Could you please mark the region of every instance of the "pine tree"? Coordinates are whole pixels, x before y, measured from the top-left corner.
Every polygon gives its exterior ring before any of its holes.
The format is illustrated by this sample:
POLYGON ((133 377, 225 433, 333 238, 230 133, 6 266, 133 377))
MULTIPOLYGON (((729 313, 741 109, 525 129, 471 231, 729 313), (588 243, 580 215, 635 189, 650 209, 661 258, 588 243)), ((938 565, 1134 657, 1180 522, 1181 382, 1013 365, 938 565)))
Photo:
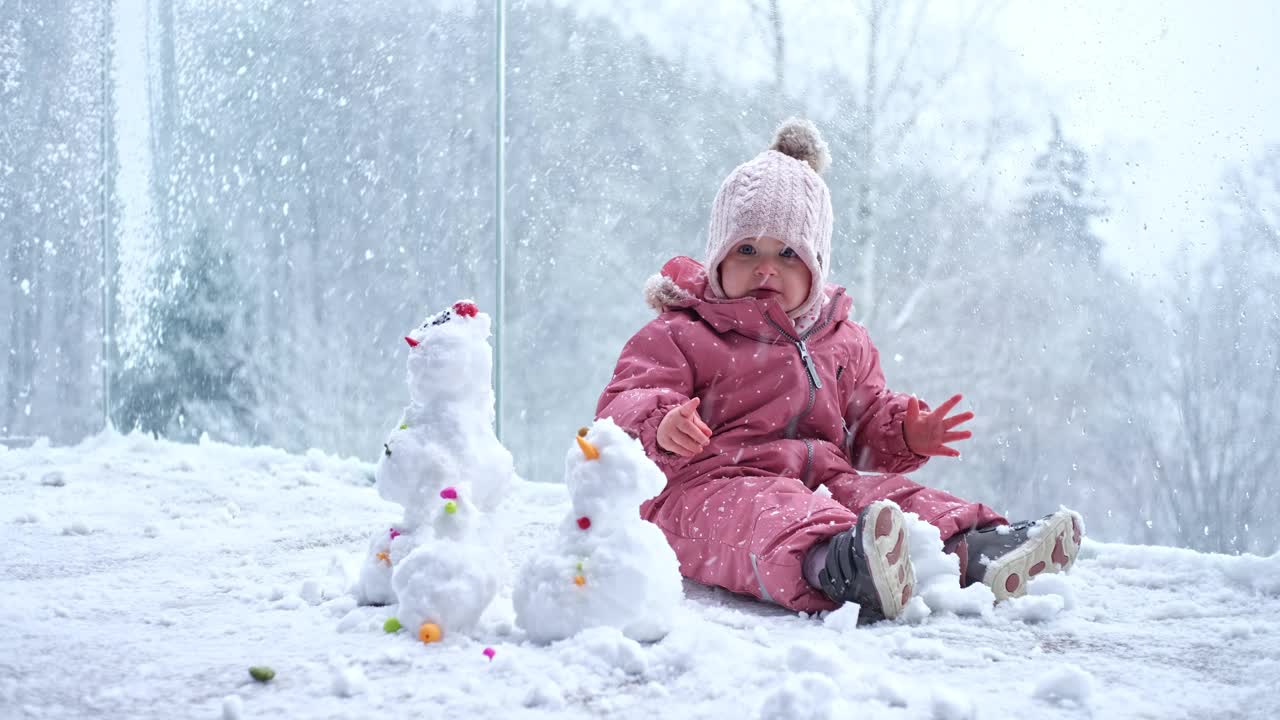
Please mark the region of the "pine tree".
POLYGON ((1032 170, 1025 183, 1027 193, 1015 215, 1018 221, 1013 233, 1025 253, 1056 252, 1061 260, 1070 263, 1082 261, 1097 269, 1100 260, 1101 242, 1090 226, 1092 219, 1105 216, 1106 209, 1099 199, 1090 176, 1088 156, 1081 147, 1065 139, 1059 120, 1055 115, 1052 119, 1052 137, 1047 148, 1035 159, 1032 170))
POLYGON ((115 381, 121 399, 114 415, 117 425, 124 430, 138 429, 177 440, 196 440, 205 432, 217 439, 235 442, 252 441, 255 431, 256 386, 246 374, 248 349, 237 327, 242 296, 228 250, 209 247, 207 233, 200 231, 194 241, 168 261, 169 292, 153 314, 158 340, 149 357, 139 365, 125 370, 115 381))

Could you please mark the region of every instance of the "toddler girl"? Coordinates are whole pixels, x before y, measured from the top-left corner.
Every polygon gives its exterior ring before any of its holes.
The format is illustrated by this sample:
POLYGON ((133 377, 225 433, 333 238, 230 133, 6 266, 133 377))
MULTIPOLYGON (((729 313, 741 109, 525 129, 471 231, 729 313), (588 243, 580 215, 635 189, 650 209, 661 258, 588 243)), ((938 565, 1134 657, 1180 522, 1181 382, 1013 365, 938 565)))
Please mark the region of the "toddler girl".
POLYGON ((640 507, 644 517, 662 528, 687 577, 806 612, 831 609, 846 601, 857 602, 867 618, 898 616, 911 598, 915 585, 902 512, 913 512, 939 529, 946 550, 959 556, 962 583, 985 582, 1000 600, 1025 593, 1027 579, 1041 572, 1066 571, 1075 560, 1082 530, 1074 514, 1063 510, 1034 522, 1011 525, 992 509, 916 483, 904 476, 934 456, 959 456, 950 444, 971 436, 959 428, 973 413, 953 414, 959 394, 933 410, 913 397, 888 391, 876 351, 864 328, 849 319, 851 303, 843 288, 826 284, 831 258, 832 210, 829 191, 820 174, 830 162, 826 144, 809 121, 790 119, 778 129, 772 147, 729 173, 714 201, 704 265, 684 256, 670 260, 645 286, 646 299, 660 314, 628 341, 597 407, 596 418, 609 417, 639 440, 668 478, 664 491, 640 507), (813 492, 824 485, 831 496, 813 492))

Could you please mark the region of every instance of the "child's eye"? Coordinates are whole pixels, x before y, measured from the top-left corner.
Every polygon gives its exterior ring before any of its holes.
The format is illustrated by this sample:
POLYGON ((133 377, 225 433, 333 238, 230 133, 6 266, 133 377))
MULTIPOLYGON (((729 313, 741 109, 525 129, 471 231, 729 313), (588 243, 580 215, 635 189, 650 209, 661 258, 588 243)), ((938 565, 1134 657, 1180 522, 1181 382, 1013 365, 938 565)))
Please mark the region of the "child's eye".
POLYGON ((794 250, 788 246, 783 249, 779 254, 783 257, 792 258, 797 256, 794 250))
POLYGON ((753 246, 749 244, 743 244, 738 246, 737 253, 745 255, 751 255, 755 254, 755 250, 753 246))

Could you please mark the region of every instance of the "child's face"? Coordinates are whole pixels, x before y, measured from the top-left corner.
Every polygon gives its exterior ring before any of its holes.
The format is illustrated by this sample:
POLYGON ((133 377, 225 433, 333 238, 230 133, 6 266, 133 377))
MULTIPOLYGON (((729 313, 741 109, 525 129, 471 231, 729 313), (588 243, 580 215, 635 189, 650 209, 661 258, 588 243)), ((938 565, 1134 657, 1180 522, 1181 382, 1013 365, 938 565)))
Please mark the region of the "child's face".
POLYGON ((806 300, 810 292, 811 274, 805 263, 793 250, 781 241, 773 238, 762 237, 743 240, 733 247, 719 265, 720 281, 727 298, 734 299, 748 296, 775 299, 787 313, 796 309, 806 300))

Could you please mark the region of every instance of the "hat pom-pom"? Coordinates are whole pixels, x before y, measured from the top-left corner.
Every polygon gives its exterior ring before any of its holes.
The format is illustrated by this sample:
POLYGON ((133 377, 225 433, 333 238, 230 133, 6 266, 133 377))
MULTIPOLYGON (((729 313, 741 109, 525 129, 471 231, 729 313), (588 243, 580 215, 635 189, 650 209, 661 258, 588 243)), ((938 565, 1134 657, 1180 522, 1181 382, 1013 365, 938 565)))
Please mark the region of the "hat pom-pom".
POLYGON ((820 175, 829 167, 831 159, 827 143, 823 139, 816 126, 809 120, 793 117, 783 122, 776 131, 770 149, 778 151, 791 157, 806 162, 820 175))

